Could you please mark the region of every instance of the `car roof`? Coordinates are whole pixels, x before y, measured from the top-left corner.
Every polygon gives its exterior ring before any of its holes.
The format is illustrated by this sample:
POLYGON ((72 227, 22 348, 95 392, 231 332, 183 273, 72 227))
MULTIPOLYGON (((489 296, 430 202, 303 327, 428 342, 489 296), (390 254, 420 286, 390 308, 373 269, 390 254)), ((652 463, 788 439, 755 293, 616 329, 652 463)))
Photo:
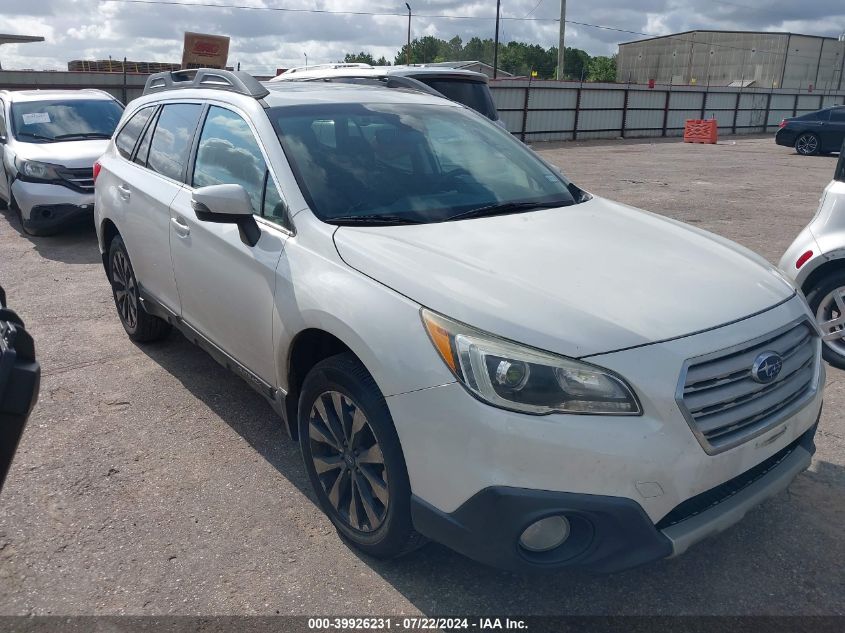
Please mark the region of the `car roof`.
POLYGON ((343 77, 373 77, 396 76, 415 76, 426 75, 437 77, 460 79, 465 79, 470 81, 487 82, 487 75, 469 70, 438 66, 434 67, 419 65, 379 66, 372 66, 364 64, 328 64, 309 68, 301 67, 293 68, 271 79, 270 82, 277 82, 308 79, 343 77))
POLYGON ((44 89, 42 90, 20 90, 16 91, 6 90, 0 91, 0 95, 11 102, 32 102, 58 100, 116 100, 113 96, 104 91, 96 89, 63 90, 57 89, 44 89))
MULTIPOLYGON (((260 98, 267 107, 337 103, 408 103, 460 107, 464 106, 445 98, 407 88, 390 88, 380 85, 341 83, 313 81, 286 81, 282 82, 261 82, 261 86, 267 89, 268 93, 260 98)), ((235 91, 216 88, 186 86, 181 88, 156 91, 133 100, 131 110, 133 111, 144 105, 153 104, 161 101, 182 98, 203 100, 227 101, 236 104, 244 104, 255 98, 235 91)))

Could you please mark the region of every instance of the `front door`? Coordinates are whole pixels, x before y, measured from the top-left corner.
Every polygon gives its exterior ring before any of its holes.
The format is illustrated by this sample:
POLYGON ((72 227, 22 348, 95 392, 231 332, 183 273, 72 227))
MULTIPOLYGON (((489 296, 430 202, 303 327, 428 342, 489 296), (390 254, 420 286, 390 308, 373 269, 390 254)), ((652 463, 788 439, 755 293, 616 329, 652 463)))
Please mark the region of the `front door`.
POLYGON ((272 209, 279 199, 278 191, 254 132, 244 118, 234 111, 217 106, 210 106, 197 145, 193 171, 188 180, 189 186, 178 193, 171 208, 171 254, 185 322, 268 384, 275 385, 275 363, 272 344, 272 322, 275 288, 275 271, 289 233, 271 221, 271 214, 263 212, 264 208, 272 209), (240 184, 251 197, 262 234, 257 244, 251 247, 242 240, 236 225, 198 221, 191 205, 192 189, 216 184, 240 184))

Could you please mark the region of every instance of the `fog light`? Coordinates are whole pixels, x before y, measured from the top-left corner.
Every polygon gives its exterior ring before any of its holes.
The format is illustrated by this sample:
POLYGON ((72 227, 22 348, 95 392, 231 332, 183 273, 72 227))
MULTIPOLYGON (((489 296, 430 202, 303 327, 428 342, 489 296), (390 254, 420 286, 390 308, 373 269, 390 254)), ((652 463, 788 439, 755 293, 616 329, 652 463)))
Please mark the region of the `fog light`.
POLYGON ((545 552, 555 549, 565 542, 571 532, 569 522, 564 516, 550 516, 537 521, 526 528, 520 537, 519 542, 522 547, 531 552, 545 552))

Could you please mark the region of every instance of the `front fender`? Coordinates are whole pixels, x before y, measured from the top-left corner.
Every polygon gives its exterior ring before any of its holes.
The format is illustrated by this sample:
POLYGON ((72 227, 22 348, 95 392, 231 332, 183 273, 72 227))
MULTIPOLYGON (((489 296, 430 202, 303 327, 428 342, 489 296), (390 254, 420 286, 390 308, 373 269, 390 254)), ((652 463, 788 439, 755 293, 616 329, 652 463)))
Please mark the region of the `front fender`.
POLYGON ((289 386, 288 366, 287 361, 292 343, 298 334, 309 329, 323 330, 339 339, 356 354, 370 372, 385 397, 449 383, 456 380, 432 346, 421 320, 419 304, 349 267, 340 259, 328 233, 330 252, 324 247, 315 250, 306 245, 312 237, 306 229, 288 241, 277 270, 273 336, 277 362, 277 386, 287 391, 289 386))

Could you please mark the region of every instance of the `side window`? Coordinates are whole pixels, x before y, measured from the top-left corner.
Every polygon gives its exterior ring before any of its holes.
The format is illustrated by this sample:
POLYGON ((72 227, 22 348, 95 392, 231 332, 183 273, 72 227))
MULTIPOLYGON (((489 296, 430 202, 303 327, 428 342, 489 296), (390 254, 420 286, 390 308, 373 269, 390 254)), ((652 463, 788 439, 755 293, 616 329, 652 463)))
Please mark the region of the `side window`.
POLYGON ((845 108, 838 108, 831 110, 830 117, 831 122, 845 123, 845 108))
POLYGON ((154 120, 149 124, 138 146, 133 162, 146 167, 152 138, 156 124, 156 117, 153 117, 154 120))
POLYGON ((135 113, 123 127, 115 140, 116 147, 121 155, 125 158, 129 158, 141 132, 154 111, 155 106, 149 106, 142 109, 135 113))
POLYGON ((238 184, 244 187, 251 199, 254 213, 261 213, 267 167, 259 146, 248 124, 238 114, 220 107, 212 106, 209 111, 199 139, 192 182, 193 187, 200 187, 219 184, 238 184))
POLYGON ((157 121, 150 146, 147 167, 165 176, 178 180, 182 180, 192 141, 202 108, 201 104, 165 104, 162 109, 157 121))
POLYGON ((277 188, 272 178, 267 172, 266 176, 263 200, 262 216, 282 222, 286 220, 285 207, 277 188))

